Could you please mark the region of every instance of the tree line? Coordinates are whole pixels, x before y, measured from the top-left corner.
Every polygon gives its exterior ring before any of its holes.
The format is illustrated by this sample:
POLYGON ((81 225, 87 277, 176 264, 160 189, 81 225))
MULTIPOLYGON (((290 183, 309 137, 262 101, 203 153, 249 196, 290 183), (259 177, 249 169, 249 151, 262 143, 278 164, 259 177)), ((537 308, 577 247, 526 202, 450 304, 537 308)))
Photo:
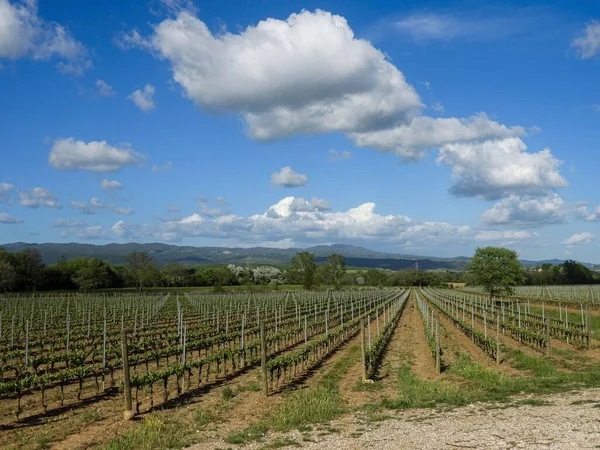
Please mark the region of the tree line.
MULTIPOLYGON (((99 289, 134 288, 140 291, 147 287, 194 287, 211 286, 217 289, 225 286, 254 285, 301 285, 306 289, 312 289, 322 286, 332 286, 337 289, 346 286, 442 286, 447 283, 466 282, 482 285, 482 274, 474 277, 473 263, 465 272, 443 270, 435 271, 402 270, 396 271, 378 268, 362 269, 348 269, 342 255, 332 254, 322 264, 317 264, 315 255, 306 251, 297 253, 288 267, 231 265, 225 266, 204 266, 190 267, 178 262, 170 262, 160 269, 148 252, 129 253, 126 265, 112 265, 100 259, 80 257, 69 260, 60 256, 54 265, 43 264, 41 254, 35 249, 27 249, 11 254, 0 247, 0 292, 21 291, 78 290, 87 291, 99 289)), ((516 259, 516 255, 505 249, 478 249, 473 259, 476 263, 482 257, 491 265, 487 272, 497 279, 510 267, 519 274, 514 280, 514 284, 586 284, 600 282, 600 276, 579 263, 570 260, 558 265, 545 264, 535 269, 523 270, 516 259)))

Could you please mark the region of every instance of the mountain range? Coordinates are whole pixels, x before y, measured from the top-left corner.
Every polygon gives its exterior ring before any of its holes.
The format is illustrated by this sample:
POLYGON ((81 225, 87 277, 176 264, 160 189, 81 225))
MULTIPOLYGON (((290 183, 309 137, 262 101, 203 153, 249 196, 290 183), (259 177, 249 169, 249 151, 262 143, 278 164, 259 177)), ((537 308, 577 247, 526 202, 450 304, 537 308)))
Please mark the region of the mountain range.
MULTIPOLYGON (((294 248, 283 249, 260 247, 249 248, 180 246, 158 243, 141 244, 134 243, 97 245, 74 243, 27 243, 19 242, 0 245, 9 252, 15 252, 34 247, 41 253, 44 263, 53 264, 61 255, 69 259, 79 257, 96 257, 116 265, 125 265, 128 254, 132 252, 148 251, 160 267, 170 262, 179 262, 187 265, 220 264, 255 265, 259 264, 280 266, 289 264, 294 255, 300 251, 308 251, 316 255, 317 262, 321 262, 334 253, 344 255, 347 266, 366 268, 385 268, 393 270, 416 268, 420 270, 462 270, 471 258, 462 256, 451 258, 446 258, 381 252, 358 246, 344 244, 318 245, 304 249, 294 248)), ((534 267, 545 263, 558 264, 564 261, 557 259, 539 261, 521 260, 526 267, 534 267)), ((591 268, 599 265, 582 263, 591 268)))

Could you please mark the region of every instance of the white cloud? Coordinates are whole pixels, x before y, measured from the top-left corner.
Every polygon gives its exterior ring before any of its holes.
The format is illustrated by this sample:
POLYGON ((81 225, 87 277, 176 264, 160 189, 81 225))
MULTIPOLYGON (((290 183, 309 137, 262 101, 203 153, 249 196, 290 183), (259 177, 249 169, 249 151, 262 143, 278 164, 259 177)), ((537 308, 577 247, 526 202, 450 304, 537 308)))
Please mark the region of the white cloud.
POLYGON ((564 200, 557 194, 553 193, 541 198, 521 197, 513 195, 496 203, 492 208, 485 211, 482 216, 482 222, 491 225, 524 226, 537 226, 546 224, 563 223, 568 212, 568 207, 564 200))
POLYGON ((121 148, 108 145, 106 141, 92 141, 88 143, 81 141, 76 141, 73 137, 64 139, 57 139, 51 149, 49 156, 49 162, 55 169, 62 170, 81 170, 97 172, 111 172, 118 171, 127 166, 136 166, 141 164, 144 159, 144 156, 130 148, 121 148))
POLYGON ((333 149, 329 149, 328 152, 328 158, 329 160, 334 162, 351 159, 352 155, 350 151, 340 151, 333 149))
POLYGON ((201 213, 206 216, 211 217, 215 217, 222 216, 228 214, 228 211, 224 210, 220 208, 209 208, 204 204, 200 204, 201 213))
POLYGON ((71 228, 63 230, 60 234, 63 237, 76 237, 82 240, 89 240, 104 239, 108 237, 107 229, 101 226, 88 226, 90 227, 78 228, 71 228))
POLYGON ((12 184, 3 182, 1 183, 0 184, 0 202, 6 202, 9 200, 10 196, 14 190, 14 186, 12 184))
POLYGON ((114 96, 115 92, 111 86, 104 81, 99 79, 97 80, 96 80, 95 84, 97 88, 97 95, 101 97, 107 97, 114 96))
POLYGON ((536 235, 526 231, 493 231, 485 230, 479 232, 475 235, 474 239, 478 241, 503 241, 506 243, 522 240, 529 239, 536 235))
POLYGON ((59 218, 54 221, 52 225, 53 227, 62 228, 72 228, 83 227, 87 224, 83 221, 74 219, 66 218, 59 218))
POLYGON ((578 56, 583 59, 590 59, 597 55, 600 50, 600 21, 596 20, 592 20, 585 28, 578 37, 571 42, 571 48, 574 49, 578 56))
POLYGON ((132 100, 137 107, 141 110, 145 112, 155 109, 156 106, 153 97, 155 92, 155 88, 150 84, 146 84, 142 90, 136 90, 128 96, 128 99, 132 100))
POLYGON ((93 215, 102 212, 118 214, 123 215, 129 215, 133 214, 134 210, 130 207, 122 207, 109 203, 105 203, 96 197, 92 197, 89 202, 73 201, 70 203, 71 207, 77 210, 82 214, 87 215, 93 215))
POLYGON ((113 208, 113 212, 116 214, 125 215, 130 215, 134 213, 134 211, 132 207, 120 207, 116 206, 113 208))
POLYGON ((106 190, 115 190, 122 189, 125 187, 124 186, 121 182, 114 180, 103 179, 100 185, 101 189, 106 190))
POLYGON ((433 244, 467 244, 472 242, 475 232, 468 226, 459 226, 441 222, 427 222, 396 215, 383 216, 375 213, 375 203, 366 203, 355 208, 340 212, 326 211, 329 206, 327 202, 315 198, 311 202, 293 197, 287 197, 267 209, 266 213, 243 217, 230 215, 209 219, 197 213, 187 217, 158 224, 138 224, 119 221, 113 226, 113 233, 124 239, 177 241, 189 237, 203 237, 237 241, 254 245, 258 243, 273 242, 290 239, 296 242, 332 242, 340 239, 403 245, 417 246, 424 243, 433 244))
POLYGON ((270 139, 298 134, 311 134, 335 131, 363 131, 405 121, 422 107, 419 97, 400 71, 389 62, 384 54, 365 40, 357 39, 344 18, 317 9, 314 13, 307 11, 290 15, 287 20, 267 19, 236 34, 227 32, 216 35, 212 34, 206 25, 188 11, 180 11, 174 18, 165 20, 154 27, 154 34, 147 40, 135 32, 125 39, 127 44, 149 49, 171 63, 174 80, 182 86, 186 95, 200 107, 213 112, 234 112, 242 115, 252 137, 256 139, 270 139))
POLYGON ((528 153, 526 145, 517 137, 479 143, 447 144, 441 148, 437 162, 452 167, 454 183, 450 190, 454 195, 491 199, 498 199, 512 194, 537 196, 546 194, 549 190, 566 187, 568 184, 558 171, 561 162, 553 157, 549 149, 545 149, 536 153, 528 153))
POLYGON ((308 177, 305 175, 296 173, 290 166, 286 166, 282 168, 281 167, 280 171, 272 173, 271 178, 271 183, 276 186, 288 188, 294 187, 303 186, 308 184, 308 177))
POLYGON ((588 232, 581 233, 575 234, 563 242, 563 245, 568 246, 585 245, 590 243, 595 240, 595 234, 588 232))
POLYGON ((0 223, 3 224, 19 224, 24 222, 23 219, 11 216, 5 213, 0 213, 0 223))
POLYGON ((42 206, 53 208, 60 208, 62 207, 58 201, 56 200, 56 196, 52 193, 46 188, 38 187, 31 189, 27 192, 19 192, 19 201, 20 205, 25 207, 32 208, 38 208, 42 206))
POLYGON ((152 172, 157 172, 166 171, 172 169, 173 165, 173 163, 171 162, 167 162, 161 166, 155 165, 152 166, 152 172))
POLYGON ((590 208, 586 202, 577 202, 575 205, 575 212, 578 217, 586 221, 591 222, 600 222, 600 206, 598 206, 594 209, 590 209, 590 208))
POLYGON ((218 204, 223 205, 227 205, 228 203, 228 202, 225 198, 221 197, 217 197, 216 200, 218 204))
POLYGON ((416 116, 411 122, 396 127, 365 133, 350 133, 350 137, 359 147, 370 147, 385 152, 392 152, 408 160, 417 160, 423 157, 425 150, 434 149, 449 144, 479 142, 491 139, 498 139, 526 135, 525 129, 517 126, 509 127, 489 119, 485 113, 480 113, 468 118, 435 118, 424 116, 416 116))
POLYGON ((480 41, 488 41, 501 39, 516 35, 525 31, 535 23, 535 19, 539 19, 539 13, 535 16, 514 12, 508 13, 501 10, 491 11, 484 15, 480 13, 481 8, 475 13, 460 13, 456 14, 431 12, 425 13, 414 13, 392 23, 391 31, 400 34, 404 34, 417 41, 447 41, 451 40, 480 41))
POLYGON ((48 23, 38 15, 37 0, 14 1, 0 0, 0 58, 14 59, 29 58, 35 61, 46 61, 52 58, 59 59, 57 67, 62 72, 79 75, 92 66, 91 62, 87 57, 87 50, 83 44, 75 39, 65 27, 55 22, 48 23))

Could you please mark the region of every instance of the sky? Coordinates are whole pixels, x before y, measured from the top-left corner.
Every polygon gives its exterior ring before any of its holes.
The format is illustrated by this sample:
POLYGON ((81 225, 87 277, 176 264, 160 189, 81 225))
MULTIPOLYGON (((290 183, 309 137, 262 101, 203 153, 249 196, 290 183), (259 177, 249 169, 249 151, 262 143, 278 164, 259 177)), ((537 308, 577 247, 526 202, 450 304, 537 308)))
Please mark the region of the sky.
POLYGON ((395 253, 440 256, 469 256, 478 246, 509 246, 526 259, 566 258, 600 263, 600 154, 598 147, 600 116, 600 3, 555 0, 542 2, 446 1, 229 1, 152 0, 85 2, 78 0, 0 0, 0 242, 160 242, 184 245, 303 247, 319 244, 347 243, 395 253))

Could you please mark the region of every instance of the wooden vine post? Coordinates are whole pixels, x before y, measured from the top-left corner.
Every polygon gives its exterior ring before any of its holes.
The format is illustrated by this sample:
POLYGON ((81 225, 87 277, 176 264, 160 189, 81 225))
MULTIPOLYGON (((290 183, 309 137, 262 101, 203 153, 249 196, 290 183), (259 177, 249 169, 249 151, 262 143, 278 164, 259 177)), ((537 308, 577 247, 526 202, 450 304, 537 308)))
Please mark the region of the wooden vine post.
POLYGON ((586 325, 587 345, 587 349, 591 349, 591 305, 588 304, 586 314, 586 325))
POLYGON ((365 318, 361 319, 361 346, 362 368, 362 382, 366 381, 367 377, 366 356, 365 322, 365 318))
POLYGON ((438 317, 435 323, 435 336, 436 356, 435 354, 436 360, 435 362, 436 366, 436 374, 440 375, 441 371, 441 359, 440 344, 439 323, 439 317, 438 317))
POLYGON ((498 366, 500 363, 500 317, 498 313, 496 316, 496 362, 498 366))
POLYGON ((265 330, 264 322, 261 322, 260 327, 260 336, 261 358, 261 372, 263 384, 263 391, 264 395, 268 397, 269 393, 268 381, 266 364, 267 362, 267 350, 265 330))
POLYGON ((122 346, 122 354, 123 376, 123 380, 125 399, 125 403, 124 420, 131 420, 135 414, 133 410, 132 403, 131 391, 130 374, 130 370, 128 356, 128 352, 127 333, 124 328, 121 330, 122 346))
POLYGON ((546 355, 548 356, 550 353, 550 344, 551 346, 550 339, 550 317, 545 318, 546 331, 545 329, 546 345, 546 355))

